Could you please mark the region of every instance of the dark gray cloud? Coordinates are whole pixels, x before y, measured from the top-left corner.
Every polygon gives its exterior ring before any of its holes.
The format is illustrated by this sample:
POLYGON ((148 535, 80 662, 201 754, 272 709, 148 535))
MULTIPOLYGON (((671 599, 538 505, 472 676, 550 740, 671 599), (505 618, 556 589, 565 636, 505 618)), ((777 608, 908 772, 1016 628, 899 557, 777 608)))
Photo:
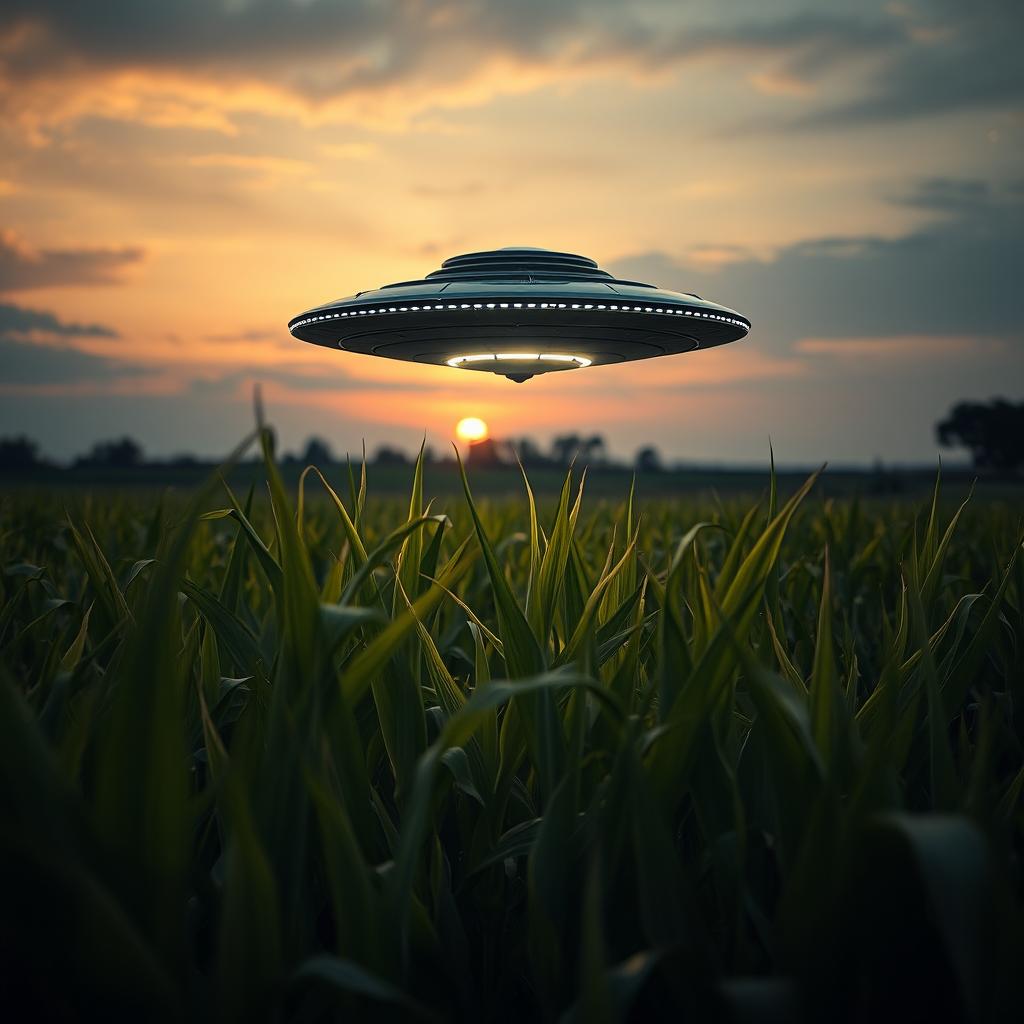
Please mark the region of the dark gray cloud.
POLYGON ((21 389, 107 382, 142 372, 117 360, 84 352, 67 344, 72 338, 117 338, 117 332, 101 324, 80 324, 65 322, 50 312, 30 309, 8 304, 0 304, 0 389, 6 392, 21 389))
POLYGON ((57 347, 18 340, 10 335, 0 335, 0 386, 2 390, 105 383, 143 373, 142 369, 72 348, 57 347))
POLYGON ((0 303, 0 337, 21 336, 36 334, 48 335, 54 338, 86 337, 117 338, 119 333, 107 326, 98 324, 81 324, 64 322, 50 312, 30 309, 9 304, 0 303))
POLYGON ((661 253, 646 253, 617 261, 614 268, 621 276, 722 299, 752 318, 756 342, 781 351, 800 338, 887 336, 900 334, 983 335, 1014 339, 1024 359, 1024 305, 1019 280, 1024 261, 1024 196, 1017 189, 993 190, 979 182, 931 181, 899 200, 936 214, 927 225, 895 240, 872 235, 824 237, 795 244, 781 250, 770 263, 747 258, 714 271, 695 270, 661 253))
MULTIPOLYGON (((915 188, 892 197, 894 203, 935 212, 971 216, 978 214, 985 216, 991 207, 994 199, 993 190, 988 183, 977 180, 963 180, 938 177, 923 180, 915 188)), ((1012 196, 1018 193, 1020 185, 1012 184, 1005 190, 1012 196)))
POLYGON ((122 273, 126 268, 139 263, 144 258, 144 251, 136 246, 116 249, 100 248, 43 249, 33 250, 24 245, 10 232, 0 232, 0 293, 64 286, 79 286, 106 285, 119 283, 122 273))
POLYGON ((1024 35, 1024 5, 1018 0, 933 0, 909 6, 905 19, 909 42, 879 68, 865 94, 816 112, 807 122, 816 126, 860 122, 880 122, 984 108, 1004 109, 1024 102, 1024 64, 1018 46, 1024 35))
POLYGON ((907 41, 906 28, 896 20, 871 14, 849 14, 806 11, 787 15, 712 25, 690 24, 668 32, 648 24, 643 31, 621 38, 613 36, 612 45, 624 45, 657 64, 669 66, 688 59, 714 56, 783 57, 785 70, 800 78, 813 79, 846 60, 887 51, 907 41))
POLYGON ((442 69, 445 79, 459 76, 490 54, 510 52, 529 57, 552 52, 570 35, 601 25, 615 4, 610 2, 523 0, 514 4, 455 0, 442 6, 408 0, 319 0, 298 4, 288 0, 263 0, 243 4, 209 3, 204 0, 179 0, 175 3, 142 4, 129 0, 109 0, 89 11, 72 0, 14 0, 4 5, 0 31, 32 25, 37 31, 5 59, 8 72, 15 80, 28 80, 45 73, 46 68, 83 61, 100 65, 158 67, 216 74, 256 73, 273 79, 311 100, 325 100, 348 92, 399 83, 424 67, 469 48, 473 53, 442 69), (328 60, 327 70, 314 63, 328 60))
MULTIPOLYGON (((71 344, 76 339, 93 338, 116 339, 119 333, 106 325, 68 322, 48 312, 0 302, 0 391, 6 394, 71 385, 101 385, 144 373, 167 372, 116 358, 85 352, 71 344)), ((214 376, 199 376, 186 365, 176 368, 182 385, 191 396, 211 398, 235 397, 256 382, 272 382, 294 391, 332 392, 365 390, 417 391, 420 385, 403 381, 368 383, 349 377, 337 368, 328 373, 302 373, 274 366, 224 372, 214 376)), ((286 344, 295 344, 282 330, 254 329, 231 335, 211 335, 206 339, 227 343, 262 342, 280 336, 288 339, 286 344)))
POLYGON ((1012 42, 1024 27, 1024 6, 1017 0, 923 0, 905 10, 873 3, 830 8, 790 6, 775 17, 735 13, 734 7, 683 8, 668 0, 626 4, 605 0, 451 0, 443 6, 411 0, 308 0, 265 0, 236 4, 189 0, 149 4, 123 0, 88 5, 72 0, 7 0, 0 14, 0 39, 8 38, 0 68, 12 86, 84 68, 158 67, 205 77, 257 77, 315 103, 386 88, 457 84, 490 58, 506 56, 535 65, 580 69, 618 63, 640 73, 673 67, 695 59, 751 57, 773 61, 777 69, 800 80, 815 81, 850 59, 876 58, 869 84, 844 102, 815 111, 805 122, 818 125, 860 120, 889 120, 957 110, 1007 106, 1024 98, 1024 66, 1012 42))
POLYGON ((350 0, 296 4, 287 0, 260 0, 250 3, 209 3, 204 0, 179 0, 157 4, 141 4, 131 0, 110 0, 87 7, 70 0, 8 0, 0 17, 0 27, 9 30, 28 24, 44 30, 46 35, 30 42, 11 61, 11 66, 24 74, 33 73, 32 57, 69 53, 108 63, 125 63, 133 54, 137 61, 174 66, 201 64, 211 59, 228 62, 235 58, 262 60, 282 54, 323 53, 326 49, 349 50, 368 45, 392 18, 396 27, 415 18, 412 3, 350 0))
MULTIPOLYGON (((442 7, 413 0, 273 0, 240 4, 185 0, 160 4, 140 4, 133 0, 110 0, 100 5, 83 5, 72 0, 8 0, 0 17, 0 31, 28 24, 44 30, 7 60, 9 68, 28 77, 35 72, 34 60, 72 54, 105 63, 146 63, 179 67, 263 63, 279 58, 341 56, 362 52, 371 57, 350 80, 392 77, 422 58, 429 59, 448 43, 474 43, 482 54, 506 52, 532 58, 556 56, 568 40, 581 46, 581 60, 602 55, 632 55, 659 62, 718 52, 786 52, 803 48, 806 67, 822 66, 838 58, 887 45, 906 36, 900 22, 888 16, 807 11, 724 24, 699 13, 681 21, 677 5, 668 1, 623 5, 614 0, 515 0, 451 0, 442 7)), ((311 80, 296 76, 295 83, 315 89, 311 80)), ((340 69, 335 84, 345 81, 340 69)))

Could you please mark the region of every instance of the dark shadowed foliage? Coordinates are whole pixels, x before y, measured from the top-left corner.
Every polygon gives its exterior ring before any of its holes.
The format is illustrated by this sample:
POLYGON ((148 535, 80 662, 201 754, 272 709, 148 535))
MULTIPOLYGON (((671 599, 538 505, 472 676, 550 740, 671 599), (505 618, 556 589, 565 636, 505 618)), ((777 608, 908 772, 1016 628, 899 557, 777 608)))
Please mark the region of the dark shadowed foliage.
POLYGON ((10 474, 15 475, 36 469, 43 465, 36 442, 24 436, 0 438, 0 474, 10 474))
POLYGON ((0 501, 0 972, 7 1006, 27 1005, 36 1019, 279 1021, 979 1021, 1020 1019, 1022 938, 1024 595, 1019 510, 1001 504, 949 506, 937 488, 931 505, 823 500, 813 476, 783 503, 772 475, 762 502, 583 502, 583 485, 568 475, 557 501, 539 508, 527 480, 520 501, 474 501, 428 503, 423 457, 411 465, 408 501, 368 499, 366 469, 305 471, 295 501, 282 484, 269 431, 260 431, 267 489, 235 495, 217 477, 190 500, 131 495, 6 497, 0 501))
POLYGON ((125 437, 118 440, 99 442, 95 444, 89 453, 76 460, 76 465, 98 468, 130 468, 138 465, 142 462, 143 454, 141 446, 131 438, 125 437))
POLYGON ((974 465, 979 468, 1014 472, 1024 467, 1024 402, 1012 403, 999 398, 989 403, 962 402, 954 407, 948 417, 936 426, 938 442, 946 447, 966 448, 971 454, 974 465))

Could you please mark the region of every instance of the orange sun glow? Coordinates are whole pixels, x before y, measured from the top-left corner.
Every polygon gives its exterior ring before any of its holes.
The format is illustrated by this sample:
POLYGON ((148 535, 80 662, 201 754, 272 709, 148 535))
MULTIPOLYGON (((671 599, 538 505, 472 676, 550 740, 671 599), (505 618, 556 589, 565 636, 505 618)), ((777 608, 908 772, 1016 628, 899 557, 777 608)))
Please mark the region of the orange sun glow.
POLYGON ((458 439, 465 442, 478 442, 488 438, 488 426, 482 419, 475 417, 467 417, 460 420, 455 427, 455 432, 458 439))

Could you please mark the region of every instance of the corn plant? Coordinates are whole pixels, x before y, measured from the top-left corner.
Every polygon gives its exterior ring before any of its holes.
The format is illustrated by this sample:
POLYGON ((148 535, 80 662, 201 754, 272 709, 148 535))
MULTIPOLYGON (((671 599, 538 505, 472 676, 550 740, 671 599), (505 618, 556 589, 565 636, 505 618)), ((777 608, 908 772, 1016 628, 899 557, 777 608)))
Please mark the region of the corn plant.
POLYGON ((930 506, 820 498, 814 476, 790 496, 778 495, 773 474, 762 501, 584 503, 585 474, 569 473, 555 502, 537 502, 525 473, 522 499, 476 503, 464 470, 465 500, 443 511, 428 500, 421 452, 407 502, 369 498, 366 467, 333 480, 311 466, 289 495, 275 465, 272 432, 260 427, 267 493, 234 494, 229 468, 192 497, 9 495, 0 502, 0 843, 4 864, 0 936, 7 991, 40 1018, 182 1020, 657 1020, 996 1020, 1021 1012, 1022 911, 1024 595, 1020 514, 1006 503, 947 505, 937 484, 930 506))

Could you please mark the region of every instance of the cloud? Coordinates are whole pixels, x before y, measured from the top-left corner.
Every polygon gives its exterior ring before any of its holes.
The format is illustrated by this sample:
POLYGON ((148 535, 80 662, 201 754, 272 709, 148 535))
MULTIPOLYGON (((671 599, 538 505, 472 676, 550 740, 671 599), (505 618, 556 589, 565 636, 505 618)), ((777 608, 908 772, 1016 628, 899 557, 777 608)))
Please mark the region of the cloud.
POLYGON ((807 124, 818 127, 854 122, 882 122, 986 108, 1011 109, 1024 101, 1024 66, 1016 43, 1024 32, 1024 6, 1017 0, 982 0, 970 4, 957 0, 934 0, 911 7, 896 6, 892 12, 905 26, 907 42, 875 71, 864 94, 817 111, 807 119, 807 124))
POLYGON ((771 260, 747 259, 723 263, 715 269, 690 260, 687 254, 647 253, 613 261, 618 275, 723 300, 753 319, 751 342, 781 352, 801 338, 823 339, 925 335, 987 336, 1017 339, 1010 352, 1024 359, 1019 273, 1024 263, 1024 194, 1013 188, 997 191, 983 183, 969 180, 924 183, 898 201, 935 214, 925 225, 901 237, 887 238, 874 235, 820 237, 784 247, 771 260))
MULTIPOLYGON (((680 5, 671 0, 624 4, 613 0, 446 0, 445 4, 411 0, 271 0, 212 3, 200 0, 153 4, 114 0, 98 5, 65 0, 8 0, 0 11, 0 115, 38 145, 60 139, 62 127, 92 117, 164 127, 183 126, 237 136, 248 114, 280 116, 308 124, 357 123, 381 131, 404 131, 430 112, 478 106, 498 97, 608 76, 632 84, 664 80, 681 69, 714 61, 742 74, 751 88, 780 106, 779 118, 758 113, 758 127, 821 130, 856 123, 890 122, 968 110, 1014 110, 1024 99, 1024 65, 1010 42, 1024 30, 1024 8, 1018 0, 920 0, 916 5, 849 5, 849 9, 799 6, 774 17, 736 13, 731 5, 680 5)), ((363 160, 365 142, 336 155, 363 160)))
POLYGON ((21 241, 12 231, 0 231, 0 293, 65 286, 84 286, 120 284, 124 270, 140 263, 145 253, 138 247, 116 248, 32 249, 21 241))
POLYGON ((1000 339, 981 338, 971 335, 910 335, 883 337, 837 338, 803 338, 793 345, 794 352, 815 355, 822 355, 847 360, 919 361, 925 359, 971 359, 1005 352, 1007 345, 1000 339))
POLYGON ((686 263, 698 270, 712 270, 733 263, 745 262, 754 258, 754 254, 746 247, 734 245, 700 245, 690 248, 686 254, 686 263))
POLYGON ((307 369, 295 369, 294 341, 280 328, 253 328, 232 333, 205 335, 204 340, 231 346, 264 346, 278 342, 290 352, 290 366, 246 364, 246 354, 232 347, 230 368, 188 358, 187 353, 141 359, 121 357, 117 348, 94 344, 120 338, 118 331, 104 324, 71 322, 47 311, 0 302, 0 394, 99 395, 124 393, 131 386, 147 393, 217 399, 244 398, 259 381, 277 400, 300 403, 356 392, 413 392, 423 390, 419 378, 370 380, 351 375, 334 365, 328 373, 314 363, 307 369))
MULTIPOLYGON (((909 191, 892 198, 894 203, 933 212, 961 215, 985 214, 992 204, 994 196, 991 186, 986 182, 978 180, 962 180, 937 177, 924 180, 909 191)), ((1012 195, 1019 190, 1020 185, 1012 185, 1007 191, 1012 195)))
POLYGON ((301 175, 309 173, 314 167, 307 162, 285 157, 227 153, 208 153, 185 158, 186 163, 194 167, 227 168, 263 174, 285 175, 301 175))
MULTIPOLYGON (((441 5, 412 0, 351 0, 344 2, 207 3, 203 0, 148 5, 122 0, 95 6, 65 0, 9 0, 0 16, 0 83, 7 87, 2 110, 38 141, 45 140, 49 126, 91 115, 163 125, 185 125, 235 134, 241 112, 279 113, 309 121, 346 121, 402 129, 425 111, 478 105, 498 96, 610 74, 636 82, 655 79, 697 62, 743 62, 754 88, 768 94, 811 98, 814 84, 853 62, 881 60, 881 72, 871 81, 887 83, 895 102, 876 116, 889 119, 894 109, 913 109, 901 95, 934 73, 928 69, 938 60, 947 79, 940 93, 950 102, 1005 101, 1000 82, 1015 96, 1016 84, 996 74, 986 90, 973 81, 984 72, 966 62, 977 57, 975 38, 990 39, 992 18, 940 1, 941 17, 955 22, 959 50, 907 16, 881 12, 799 10, 782 16, 729 18, 710 5, 697 13, 667 0, 626 5, 610 0, 451 0, 441 5), (967 82, 963 97, 953 95, 960 80, 967 82)), ((843 117, 879 102, 887 90, 875 87, 848 102, 843 117)))
POLYGON ((254 328, 228 333, 218 333, 205 335, 204 340, 221 343, 231 344, 238 343, 248 344, 267 341, 283 340, 288 341, 289 337, 286 331, 280 328, 269 328, 254 328))
POLYGON ((37 391, 61 392, 69 388, 108 386, 129 377, 135 377, 142 372, 140 368, 81 350, 72 344, 75 339, 110 339, 118 337, 117 331, 104 325, 65 322, 50 312, 25 308, 9 304, 0 304, 0 365, 3 369, 0 378, 0 394, 14 394, 37 391))
POLYGON ((9 335, 0 335, 0 363, 4 367, 0 392, 7 394, 36 389, 50 391, 68 386, 107 384, 142 374, 142 369, 73 348, 60 348, 18 340, 9 335))
POLYGON ((118 337, 117 331, 105 325, 68 323, 62 321, 50 312, 29 309, 9 304, 0 304, 0 337, 14 337, 24 338, 34 335, 41 335, 53 338, 63 338, 84 337, 113 339, 118 337))

